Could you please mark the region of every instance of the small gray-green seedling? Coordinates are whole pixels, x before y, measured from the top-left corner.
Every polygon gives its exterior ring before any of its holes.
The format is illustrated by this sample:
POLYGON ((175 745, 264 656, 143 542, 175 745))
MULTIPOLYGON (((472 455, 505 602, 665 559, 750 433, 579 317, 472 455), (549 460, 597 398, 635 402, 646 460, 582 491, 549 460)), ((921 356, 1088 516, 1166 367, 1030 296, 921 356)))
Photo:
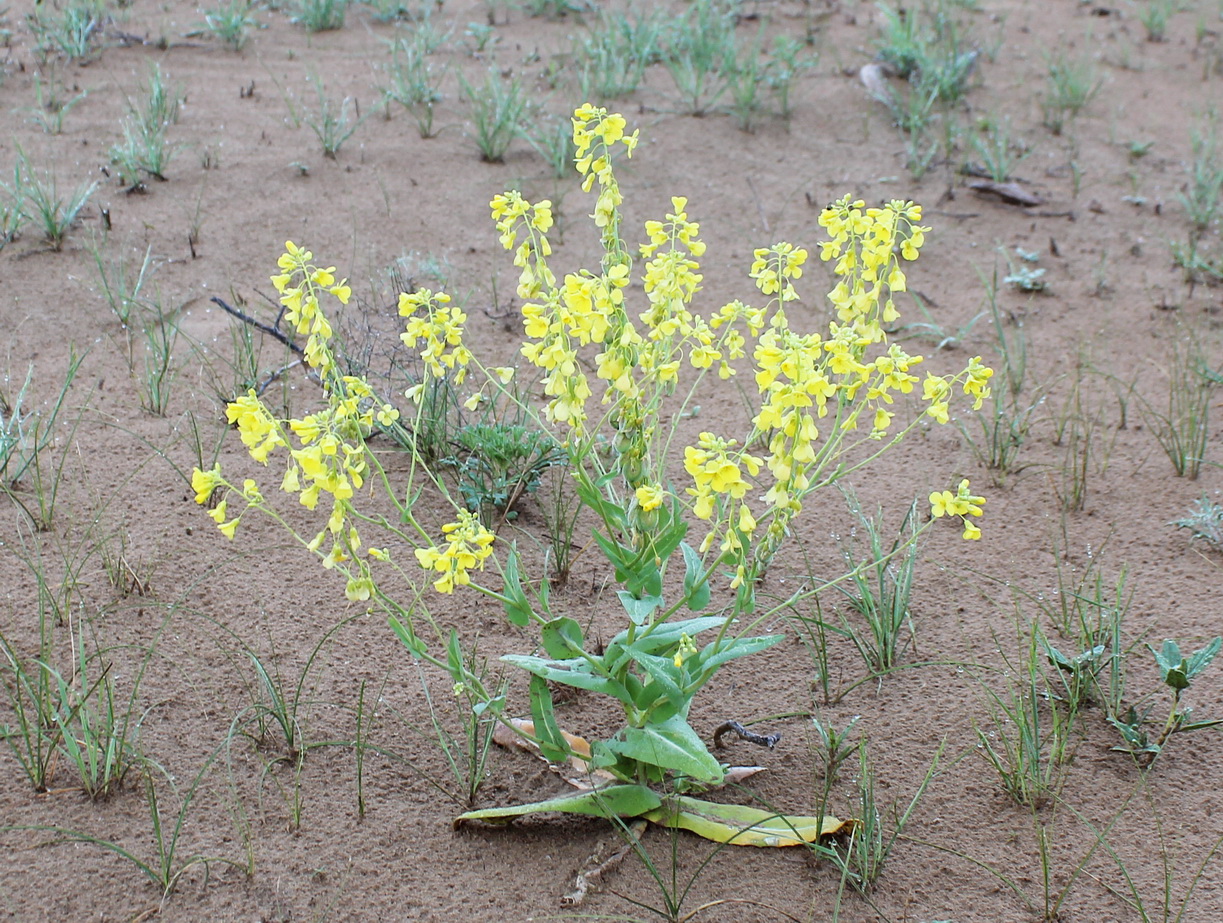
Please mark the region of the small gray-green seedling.
POLYGON ((1210 548, 1217 550, 1223 549, 1223 507, 1212 501, 1205 494, 1193 503, 1185 517, 1168 523, 1179 528, 1190 529, 1191 539, 1204 541, 1210 548))
POLYGON ((1160 649, 1147 645, 1155 658, 1163 682, 1172 692, 1173 698, 1169 714, 1159 735, 1153 741, 1148 734, 1144 723, 1151 712, 1149 708, 1140 715, 1134 707, 1130 708, 1124 721, 1112 717, 1108 719, 1122 736, 1124 744, 1113 749, 1132 754, 1150 764, 1162 753, 1172 735, 1223 725, 1223 719, 1191 721, 1192 708, 1181 708, 1181 696, 1192 684, 1193 680, 1207 668, 1223 646, 1223 638, 1216 637, 1205 646, 1186 658, 1175 640, 1166 639, 1160 649))

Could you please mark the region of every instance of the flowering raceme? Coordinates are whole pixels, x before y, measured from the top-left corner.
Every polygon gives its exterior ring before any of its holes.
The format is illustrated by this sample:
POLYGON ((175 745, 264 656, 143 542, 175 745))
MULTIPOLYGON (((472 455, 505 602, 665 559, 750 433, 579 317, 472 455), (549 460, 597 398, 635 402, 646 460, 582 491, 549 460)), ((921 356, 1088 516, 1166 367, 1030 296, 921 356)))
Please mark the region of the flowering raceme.
MULTIPOLYGON (((333 331, 320 302, 322 296, 332 297, 343 306, 352 294, 346 282, 336 280, 334 267, 321 268, 314 264, 312 252, 289 242, 277 262, 281 272, 272 277, 288 320, 297 332, 307 335, 306 362, 317 375, 328 400, 325 408, 296 420, 279 421, 252 390, 231 402, 226 409, 227 421, 236 426, 252 459, 266 466, 276 449, 289 448, 280 490, 297 496, 300 504, 313 511, 324 494, 332 499, 326 527, 303 545, 318 554, 326 568, 352 561, 362 542, 350 519, 352 497, 362 488, 369 471, 365 439, 375 425, 391 426, 399 416, 394 406, 378 402, 368 384, 361 377, 342 374, 336 367, 330 345, 333 331), (330 538, 329 550, 322 549, 330 538)), ((192 483, 197 503, 207 503, 216 490, 224 490, 224 497, 209 513, 223 534, 232 539, 246 509, 256 508, 277 516, 253 480, 247 479, 240 488, 226 481, 218 464, 208 471, 193 470, 192 483), (244 513, 229 516, 230 502, 241 499, 244 513)), ((374 587, 363 562, 350 567, 346 594, 352 599, 368 599, 374 587)))
POLYGON ((437 592, 452 593, 456 585, 466 585, 470 583, 469 570, 483 568, 484 561, 492 554, 495 535, 482 525, 477 514, 460 509, 457 521, 443 526, 443 531, 448 540, 444 548, 440 549, 436 547, 416 549, 415 554, 422 568, 441 574, 433 584, 437 592))

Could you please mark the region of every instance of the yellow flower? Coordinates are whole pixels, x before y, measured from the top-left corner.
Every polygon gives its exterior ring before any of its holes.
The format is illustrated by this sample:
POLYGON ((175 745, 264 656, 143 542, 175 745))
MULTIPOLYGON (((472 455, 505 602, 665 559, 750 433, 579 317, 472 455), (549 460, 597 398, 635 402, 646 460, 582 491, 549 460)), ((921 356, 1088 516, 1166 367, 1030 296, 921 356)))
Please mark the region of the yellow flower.
POLYGON ((195 501, 199 504, 203 504, 208 501, 216 487, 223 483, 219 463, 206 472, 194 467, 191 482, 192 488, 195 492, 195 501))
POLYGON ((383 404, 376 415, 376 419, 380 426, 385 427, 390 427, 398 420, 400 415, 398 410, 389 404, 383 404))
POLYGON ((930 493, 929 500, 931 506, 932 517, 939 518, 952 512, 952 506, 955 499, 950 491, 944 490, 944 491, 930 493))
POLYGON ((691 637, 686 633, 682 633, 676 652, 673 658, 673 662, 676 668, 681 668, 688 657, 695 655, 698 651, 691 637))
POLYGON ((346 598, 352 601, 366 601, 370 598, 374 589, 374 583, 369 577, 361 577, 359 578, 350 578, 347 583, 345 594, 346 598))
POLYGON ((653 511, 661 506, 665 498, 666 494, 660 485, 654 484, 647 484, 637 488, 635 494, 641 509, 646 512, 653 511))

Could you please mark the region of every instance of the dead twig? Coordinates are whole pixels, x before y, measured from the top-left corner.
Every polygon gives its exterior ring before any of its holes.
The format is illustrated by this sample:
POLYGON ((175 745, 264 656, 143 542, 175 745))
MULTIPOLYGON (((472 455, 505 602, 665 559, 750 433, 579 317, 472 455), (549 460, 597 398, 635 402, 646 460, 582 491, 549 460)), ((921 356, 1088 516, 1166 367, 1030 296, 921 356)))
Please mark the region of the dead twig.
POLYGON ((288 338, 285 334, 275 327, 263 323, 228 304, 218 296, 212 296, 211 301, 233 316, 245 323, 278 340, 296 354, 304 357, 304 350, 288 338))
POLYGON ((713 733, 713 741, 715 749, 722 749, 724 746, 721 739, 724 734, 734 733, 741 739, 753 744, 773 749, 782 738, 782 734, 778 732, 771 735, 760 735, 750 731, 737 721, 729 720, 720 725, 713 733))

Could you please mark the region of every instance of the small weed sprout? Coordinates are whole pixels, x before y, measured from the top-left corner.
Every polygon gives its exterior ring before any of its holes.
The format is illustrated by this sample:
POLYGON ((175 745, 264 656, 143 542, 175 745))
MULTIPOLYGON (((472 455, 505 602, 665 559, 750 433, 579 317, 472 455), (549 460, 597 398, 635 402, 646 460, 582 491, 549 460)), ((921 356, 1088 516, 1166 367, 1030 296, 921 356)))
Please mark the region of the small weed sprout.
POLYGON ((463 426, 455 435, 456 448, 463 454, 443 460, 453 467, 458 478, 459 491, 468 509, 479 514, 486 524, 491 525, 501 518, 514 518, 514 505, 525 496, 532 495, 538 490, 543 472, 549 467, 562 463, 562 454, 554 439, 547 433, 530 424, 496 420, 463 426))
POLYGON ((177 368, 174 361, 174 351, 178 337, 178 321, 172 314, 164 311, 158 298, 152 303, 150 314, 146 317, 142 332, 145 343, 143 371, 136 377, 142 408, 154 416, 164 417, 168 409, 171 386, 177 374, 177 368))
POLYGON ((1217 389, 1223 384, 1223 377, 1208 366, 1204 350, 1196 334, 1176 335, 1171 341, 1167 366, 1168 377, 1168 394, 1166 410, 1149 401, 1139 390, 1135 392, 1141 413, 1172 464, 1177 476, 1195 480, 1199 475, 1207 447, 1209 411, 1217 389))
POLYGON ((87 97, 88 91, 78 93, 70 99, 66 99, 61 94, 62 88, 57 84, 53 69, 50 76, 45 82, 39 73, 34 74, 35 98, 35 106, 30 109, 30 120, 48 134, 57 135, 62 133, 64 119, 70 111, 87 97), (48 88, 45 92, 44 85, 48 88))
MULTIPOLYGON (((409 0, 364 0, 374 21, 380 23, 427 22, 430 17, 429 0, 420 0, 416 3, 409 0)), ((443 5, 438 1, 439 8, 443 5)))
POLYGON ((489 46, 498 42, 499 38, 495 32, 494 26, 490 23, 470 22, 465 30, 464 34, 471 42, 465 43, 473 55, 483 54, 489 46))
POLYGON ((122 124, 123 142, 111 148, 110 159, 118 170, 121 184, 130 188, 139 188, 148 175, 163 182, 166 178, 164 172, 175 150, 167 143, 166 134, 170 126, 178 121, 183 96, 179 91, 167 88, 159 66, 155 65, 150 72, 146 95, 139 104, 129 101, 129 112, 122 124))
POLYGON ((317 108, 306 108, 302 119, 315 134, 321 144, 324 156, 329 159, 335 160, 341 147, 357 131, 367 116, 359 115, 359 106, 349 96, 338 102, 327 95, 322 79, 313 73, 309 78, 317 97, 317 108))
POLYGON ((1191 280, 1200 275, 1223 280, 1223 257, 1212 258, 1203 245, 1220 215, 1220 201, 1223 194, 1223 151, 1219 147, 1218 114, 1212 110, 1205 119, 1203 125, 1191 132, 1192 160, 1188 169, 1188 180, 1178 196, 1190 222, 1187 243, 1174 242, 1172 248, 1175 261, 1184 268, 1191 280))
POLYGON ((45 411, 31 408, 32 397, 30 391, 34 378, 34 367, 30 366, 22 384, 15 392, 10 389, 10 376, 6 373, 0 386, 0 490, 8 492, 29 473, 40 471, 43 453, 55 444, 56 423, 62 410, 69 390, 76 376, 82 356, 73 353, 70 357, 65 375, 56 398, 45 411))
POLYGON ((1015 330, 1009 333, 998 300, 998 268, 996 262, 990 278, 981 275, 986 289, 986 306, 994 328, 996 347, 1003 359, 995 387, 991 389, 989 410, 983 412, 975 410, 972 417, 981 436, 980 442, 975 438, 966 421, 957 419, 957 425, 977 460, 996 473, 996 481, 1024 469, 1018 459, 1037 412, 1046 399, 1038 388, 1032 396, 1024 396, 1027 373, 1027 337, 1020 319, 1015 319, 1015 330))
POLYGON ((1191 131, 1191 146, 1192 160, 1190 164, 1188 181, 1179 197, 1195 234, 1203 234, 1210 228, 1220 213, 1220 200, 1223 195, 1223 150, 1219 146, 1218 115, 1212 112, 1205 120, 1204 125, 1191 131))
POLYGON ((567 177, 571 172, 575 157, 571 125, 564 119, 541 118, 534 121, 534 125, 524 126, 523 136, 545 161, 553 177, 559 179, 567 177))
POLYGON ((14 172, 14 195, 21 203, 22 214, 33 222, 41 230, 44 240, 56 251, 61 250, 69 232, 75 225, 97 186, 96 182, 83 183, 67 196, 60 195, 55 169, 36 170, 25 153, 19 147, 14 172))
POLYGON ((1021 265, 1012 269, 1009 274, 1002 279, 1004 283, 1012 286, 1018 291, 1031 294, 1047 291, 1048 285, 1044 278, 1046 270, 1042 268, 1021 265))
POLYGON ((997 775, 1002 788, 1019 804, 1035 808, 1048 801, 1060 788, 1068 745, 1069 722, 1059 709, 1048 705, 1048 687, 1040 663, 1042 655, 1038 632, 1034 631, 1025 646, 1022 663, 1007 680, 1003 691, 986 688, 986 705, 993 727, 988 730, 974 724, 979 746, 978 751, 997 775))
POLYGON ((764 68, 764 80, 774 96, 776 112, 787 123, 792 115, 791 95, 794 83, 803 73, 816 67, 819 57, 813 53, 803 55, 803 42, 788 36, 776 36, 766 64, 764 68))
POLYGON ((295 0, 290 21, 303 26, 309 33, 338 30, 344 27, 346 12, 349 0, 295 0))
POLYGON ((1185 517, 1168 524, 1190 530, 1192 540, 1204 541, 1212 550, 1223 550, 1223 506, 1209 499, 1208 495, 1204 494, 1193 503, 1185 517))
POLYGON ((398 104, 408 111, 416 123, 421 138, 434 137, 434 108, 442 98, 440 84, 446 73, 446 67, 433 67, 428 47, 421 41, 419 33, 411 39, 401 36, 390 42, 391 62, 383 67, 387 83, 379 88, 386 102, 398 104))
POLYGON ((581 0, 527 0, 523 0, 522 7, 528 16, 538 18, 545 18, 551 21, 559 20, 571 14, 580 14, 590 8, 581 0))
POLYGON ((822 768, 822 776, 825 783, 830 784, 838 778, 842 766, 849 757, 853 756, 858 749, 859 743, 851 740, 851 734, 862 716, 855 716, 840 730, 831 724, 826 724, 816 715, 812 720, 816 736, 814 748, 822 768))
POLYGON ((73 61, 82 61, 90 57, 95 51, 95 40, 100 34, 108 19, 105 0, 70 0, 62 6, 38 5, 36 11, 27 15, 27 22, 36 42, 36 49, 44 59, 52 53, 61 55, 73 61))
POLYGON ((1181 9, 1181 0, 1137 0, 1138 8, 1137 15, 1146 32, 1147 42, 1165 42, 1168 22, 1172 15, 1181 9))
POLYGON ((817 841, 812 845, 815 855, 830 861, 843 880, 849 882, 858 893, 866 894, 872 889, 881 874, 892 849, 902 836, 931 783, 939 773, 939 766, 946 744, 945 740, 940 743, 923 778, 906 807, 901 812, 898 805, 892 805, 890 822, 886 821, 875 793, 876 774, 869 754, 867 738, 859 738, 856 749, 859 765, 857 804, 854 812, 856 821, 844 846, 817 841))
POLYGON ((249 38, 252 30, 261 26, 254 14, 255 4, 252 0, 229 0, 227 4, 205 11, 203 24, 189 34, 193 36, 207 35, 223 43, 234 52, 242 50, 249 38))
MULTIPOLYGON (((0 251, 20 236, 21 229, 28 219, 23 207, 24 199, 19 183, 15 182, 13 186, 0 181, 0 251)), ((20 180, 20 175, 15 173, 15 180, 20 180)))
POLYGON ((1073 60, 1068 59, 1064 50, 1060 50, 1047 59, 1048 88, 1041 102, 1044 125, 1055 135, 1061 135, 1066 124, 1080 113, 1097 94, 1104 81, 1097 74, 1094 63, 1088 58, 1073 60))
POLYGON ((576 46, 574 55, 579 64, 578 82, 584 98, 605 102, 626 96, 636 91, 644 77, 646 67, 662 60, 662 47, 668 33, 661 14, 628 14, 603 8, 598 22, 576 46))
POLYGON ((970 143, 980 160, 986 174, 993 180, 1000 183, 1007 181, 1019 163, 1031 153, 1031 147, 1019 141, 1012 135, 1009 116, 995 117, 988 118, 980 131, 970 134, 970 143))
POLYGON ((842 631, 853 643, 869 670, 877 674, 886 674, 897 666, 906 647, 912 643, 912 622, 910 598, 918 554, 918 534, 917 501, 910 505, 895 535, 889 540, 885 536, 882 509, 872 517, 865 513, 851 488, 843 486, 842 491, 854 520, 854 533, 861 529, 865 536, 867 546, 865 556, 860 558, 854 542, 844 543, 842 550, 847 571, 853 574, 850 587, 839 587, 848 598, 850 605, 866 622, 866 632, 842 616, 842 631), (908 641, 901 643, 907 629, 908 641))
POLYGON ((763 108, 763 93, 766 87, 765 66, 760 47, 761 35, 743 50, 726 70, 726 79, 730 94, 730 110, 739 129, 746 132, 752 132, 756 118, 763 108))
POLYGON ((683 24, 672 31, 663 52, 663 63, 669 72, 679 93, 683 112, 697 117, 707 114, 727 90, 738 59, 733 6, 723 0, 694 0, 683 24))
POLYGON ((482 84, 472 85, 460 74, 460 86, 471 107, 471 115, 474 127, 474 140, 484 162, 497 164, 502 163, 511 144, 521 133, 528 111, 528 102, 519 79, 515 76, 507 79, 495 71, 490 71, 482 84))

